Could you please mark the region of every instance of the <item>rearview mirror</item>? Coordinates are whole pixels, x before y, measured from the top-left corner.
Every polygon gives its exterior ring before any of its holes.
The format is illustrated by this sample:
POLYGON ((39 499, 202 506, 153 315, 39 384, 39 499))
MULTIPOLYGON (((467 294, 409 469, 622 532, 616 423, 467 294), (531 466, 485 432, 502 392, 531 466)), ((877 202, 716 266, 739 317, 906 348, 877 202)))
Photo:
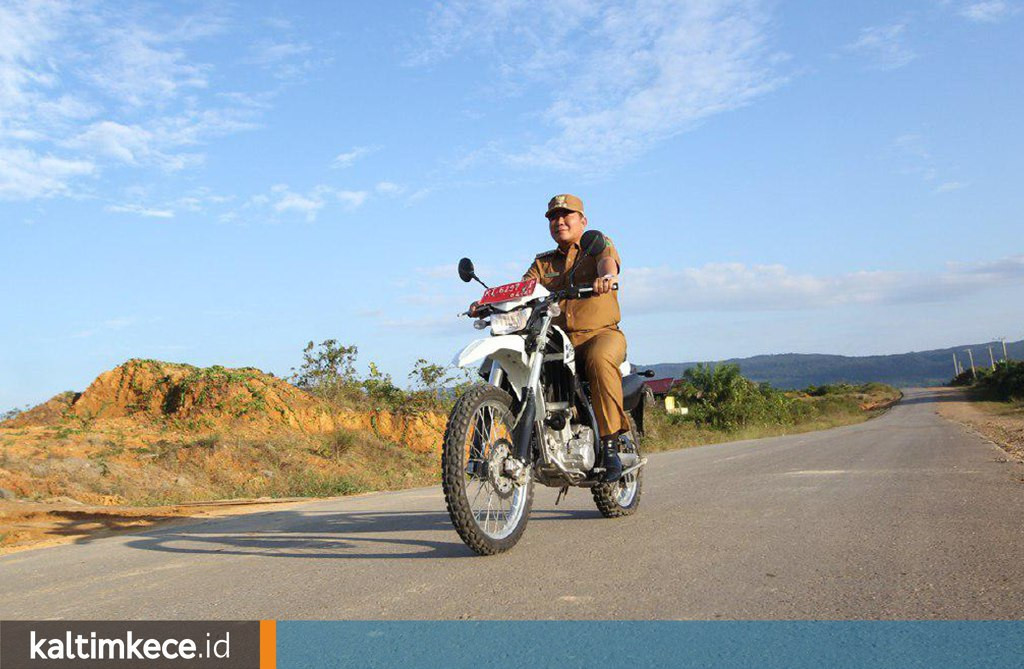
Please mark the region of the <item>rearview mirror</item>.
POLYGON ((468 258, 463 258, 459 262, 458 271, 460 279, 465 282, 471 282, 475 277, 475 270, 473 262, 468 258))
POLYGON ((596 230, 587 230, 581 237, 580 245, 584 253, 589 256, 597 256, 605 250, 606 246, 606 240, 603 234, 596 230))

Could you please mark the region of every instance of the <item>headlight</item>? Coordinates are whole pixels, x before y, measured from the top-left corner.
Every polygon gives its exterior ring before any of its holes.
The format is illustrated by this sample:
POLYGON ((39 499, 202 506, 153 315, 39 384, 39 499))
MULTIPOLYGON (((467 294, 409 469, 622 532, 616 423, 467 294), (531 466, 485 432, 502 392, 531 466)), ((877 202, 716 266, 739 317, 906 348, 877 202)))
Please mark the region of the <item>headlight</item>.
POLYGON ((526 327, 529 317, 529 311, 525 309, 518 309, 511 312, 503 313, 495 313, 490 317, 491 323, 492 334, 497 335, 501 335, 519 331, 526 327))

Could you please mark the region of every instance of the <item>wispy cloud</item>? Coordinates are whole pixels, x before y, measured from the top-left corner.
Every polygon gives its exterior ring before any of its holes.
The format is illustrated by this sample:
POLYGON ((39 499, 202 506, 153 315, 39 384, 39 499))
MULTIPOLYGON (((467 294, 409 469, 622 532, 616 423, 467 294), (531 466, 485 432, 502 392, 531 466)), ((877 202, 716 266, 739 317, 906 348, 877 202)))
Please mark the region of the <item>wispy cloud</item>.
POLYGON ((315 222, 322 212, 330 208, 331 204, 340 205, 344 210, 351 211, 362 206, 370 196, 369 191, 357 190, 347 190, 321 184, 300 192, 285 184, 278 184, 271 187, 269 192, 256 194, 235 209, 223 213, 218 217, 221 222, 230 223, 240 220, 250 221, 254 218, 266 218, 272 220, 297 214, 304 218, 307 222, 315 222))
POLYGON ((70 192, 70 182, 73 178, 94 174, 97 170, 96 165, 90 160, 64 158, 48 154, 41 154, 26 148, 10 148, 0 147, 0 199, 32 199, 64 195, 70 192))
POLYGON ((354 164, 359 159, 374 152, 376 148, 364 146, 358 146, 346 151, 338 154, 331 163, 330 167, 336 169, 348 168, 354 164))
POLYGON ((925 183, 933 186, 932 191, 937 194, 949 192, 967 187, 967 183, 962 181, 949 179, 947 174, 944 179, 942 172, 955 171, 934 156, 930 148, 928 139, 919 132, 908 132, 900 135, 893 139, 891 146, 891 154, 899 172, 903 174, 920 178, 925 183))
POLYGON ((28 199, 73 194, 78 179, 117 167, 181 170, 203 164, 203 145, 216 137, 256 127, 258 108, 210 92, 212 67, 194 57, 200 45, 229 28, 229 21, 208 11, 173 17, 157 8, 147 11, 108 8, 97 3, 14 1, 0 7, 0 199, 28 199))
POLYGON ((935 190, 936 193, 944 193, 962 189, 968 186, 966 183, 957 181, 951 181, 940 184, 935 190))
POLYGON ((292 192, 286 185, 275 185, 271 190, 274 201, 272 206, 275 212, 279 213, 293 211, 304 215, 307 221, 313 222, 326 203, 326 197, 330 191, 326 186, 319 186, 304 194, 292 192))
POLYGON ((997 23, 1019 12, 1019 7, 1003 0, 986 0, 978 2, 968 2, 961 5, 957 13, 973 22, 984 23, 997 23))
POLYGON ((785 81, 778 71, 784 56, 770 47, 770 20, 761 3, 754 0, 712 0, 676 3, 647 1, 583 3, 573 0, 533 3, 515 0, 459 1, 439 5, 430 17, 427 43, 409 60, 412 65, 433 64, 464 52, 490 66, 506 93, 515 93, 534 85, 547 106, 535 111, 547 138, 525 135, 476 151, 477 157, 500 157, 514 166, 602 172, 633 160, 656 143, 690 129, 702 119, 749 104, 785 81))
POLYGON ((885 25, 875 26, 862 29, 857 40, 846 46, 847 50, 861 55, 866 58, 871 67, 884 70, 891 70, 901 68, 914 60, 918 55, 905 43, 907 26, 904 22, 885 25))
POLYGON ((363 205, 370 194, 366 191, 340 190, 335 192, 336 196, 344 205, 350 209, 354 209, 363 205))
POLYGON ((375 190, 378 194, 388 196, 394 196, 401 195, 405 190, 405 188, 393 182, 387 181, 381 181, 375 186, 375 190))
POLYGON ((109 319, 92 327, 82 330, 70 335, 71 338, 88 338, 106 332, 118 331, 134 325, 138 319, 134 317, 118 317, 109 319))
POLYGON ((105 207, 106 212, 134 214, 144 217, 168 219, 175 217, 173 210, 167 209, 159 209, 151 208, 136 204, 121 204, 117 205, 109 205, 105 207))

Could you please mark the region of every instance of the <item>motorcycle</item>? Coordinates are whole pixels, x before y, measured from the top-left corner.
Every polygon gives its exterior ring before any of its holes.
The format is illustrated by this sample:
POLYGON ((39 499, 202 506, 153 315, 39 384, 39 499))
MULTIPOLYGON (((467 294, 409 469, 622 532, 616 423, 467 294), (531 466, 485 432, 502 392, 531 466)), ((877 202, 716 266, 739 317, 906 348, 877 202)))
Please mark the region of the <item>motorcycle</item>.
MULTIPOLYGON (((561 313, 560 301, 587 299, 595 294, 590 286, 574 286, 572 280, 579 262, 569 271, 568 289, 550 292, 533 279, 490 288, 477 277, 472 261, 465 257, 459 263, 459 276, 464 282, 476 281, 486 288, 483 297, 464 316, 476 317, 476 329, 490 328, 491 336, 471 342, 456 355, 452 363, 460 368, 478 366, 485 381, 475 385, 458 399, 447 421, 442 450, 442 485, 450 518, 461 539, 479 555, 492 555, 511 549, 523 535, 532 509, 534 484, 558 488, 557 505, 572 487, 589 488, 599 512, 607 519, 635 514, 640 502, 645 464, 640 448, 643 433, 644 379, 654 372, 631 374, 628 361, 622 364, 624 408, 630 417, 629 440, 620 450, 623 472, 618 482, 604 482, 599 431, 591 403, 589 385, 575 367, 575 351, 566 333, 551 321, 561 313)), ((594 257, 604 250, 606 242, 600 231, 588 230, 580 241, 582 253, 594 257)))

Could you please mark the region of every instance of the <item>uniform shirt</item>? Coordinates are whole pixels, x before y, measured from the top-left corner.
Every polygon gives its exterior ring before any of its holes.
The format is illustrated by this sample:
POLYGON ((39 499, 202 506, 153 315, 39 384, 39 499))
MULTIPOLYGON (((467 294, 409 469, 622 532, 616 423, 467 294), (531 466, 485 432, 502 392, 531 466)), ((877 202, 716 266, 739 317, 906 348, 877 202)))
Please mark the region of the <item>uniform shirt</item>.
MULTIPOLYGON (((560 301, 562 313, 552 322, 569 332, 582 332, 616 326, 620 320, 620 312, 616 290, 590 298, 560 301)), ((535 279, 548 290, 561 290, 569 287, 568 280, 569 271, 582 252, 577 242, 565 252, 558 248, 537 255, 533 263, 523 277, 524 280, 535 279)), ((606 237, 606 248, 597 256, 582 255, 581 263, 573 278, 573 284, 577 286, 591 286, 597 277, 598 261, 604 258, 614 258, 617 267, 621 268, 620 258, 610 239, 606 237)))

